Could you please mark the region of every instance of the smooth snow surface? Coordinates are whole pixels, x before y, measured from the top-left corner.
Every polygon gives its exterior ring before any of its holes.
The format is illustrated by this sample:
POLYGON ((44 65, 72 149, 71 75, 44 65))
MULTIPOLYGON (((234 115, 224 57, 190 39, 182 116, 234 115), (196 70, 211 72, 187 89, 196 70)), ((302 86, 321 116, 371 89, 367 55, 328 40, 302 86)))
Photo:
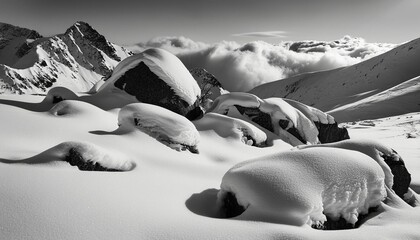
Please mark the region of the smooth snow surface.
POLYGON ((151 71, 155 74, 173 89, 175 93, 192 106, 200 95, 201 91, 197 83, 183 64, 176 56, 163 49, 151 48, 139 54, 128 57, 118 64, 114 70, 111 76, 102 86, 99 90, 100 91, 107 89, 111 89, 115 88, 114 83, 127 71, 135 67, 142 62, 148 66, 151 71))
POLYGON ((246 208, 245 212, 237 218, 244 220, 253 220, 264 221, 295 225, 299 226, 305 224, 311 225, 325 223, 326 215, 337 220, 342 216, 348 223, 356 224, 359 214, 366 214, 369 208, 379 205, 386 195, 384 183, 384 173, 377 163, 367 156, 353 151, 321 148, 296 151, 289 151, 238 164, 228 171, 223 178, 221 185, 220 200, 228 192, 234 193, 240 205, 246 208))
MULTIPOLYGON (((217 196, 224 173, 237 164, 252 159, 270 162, 272 156, 306 155, 306 150, 291 150, 292 146, 279 138, 274 138, 272 145, 260 148, 244 144, 231 123, 241 127, 243 123, 230 116, 221 117, 221 124, 195 122, 200 140, 197 146, 199 154, 174 151, 133 126, 130 131, 123 131, 118 125, 119 109, 131 102, 116 92, 79 97, 55 103, 41 96, 25 95, 0 95, 0 134, 0 239, 42 239, 46 240, 67 239, 230 239, 253 239, 370 240, 374 238, 389 240, 400 239, 414 240, 420 237, 420 211, 418 205, 410 206, 391 191, 387 192, 386 200, 380 203, 379 208, 365 219, 359 228, 342 231, 323 231, 310 228, 262 220, 254 221, 218 218, 217 196), (82 171, 62 160, 69 146, 75 146, 85 155, 83 159, 96 158, 99 163, 125 167, 129 171, 115 172, 82 171)), ((342 124, 348 128, 351 139, 374 139, 399 152, 412 176, 412 190, 420 191, 420 142, 420 113, 408 113, 403 115, 342 124)), ((312 180, 306 185, 299 184, 291 196, 304 196, 295 203, 302 217, 284 218, 289 223, 294 219, 300 221, 311 211, 313 216, 323 217, 315 208, 304 212, 305 204, 314 205, 324 204, 317 190, 323 187, 324 180, 338 177, 332 174, 325 176, 319 173, 340 171, 348 164, 332 165, 328 163, 340 163, 339 157, 352 160, 359 153, 341 149, 333 149, 331 153, 325 148, 314 151, 326 151, 327 159, 325 163, 319 161, 324 168, 309 168, 296 166, 304 161, 293 162, 289 159, 288 164, 304 171, 293 174, 285 169, 271 168, 269 172, 283 171, 296 183, 312 180), (310 198, 311 193, 317 197, 310 198)), ((376 163, 373 159, 364 154, 355 165, 347 166, 352 171, 369 162, 376 163)), ((368 176, 372 169, 380 171, 376 177, 385 175, 379 165, 367 167, 366 176, 363 171, 355 173, 359 177, 368 176)), ((60 90, 55 95, 75 97, 70 91, 60 90)), ((255 139, 265 137, 251 126, 255 139)), ((333 203, 330 213, 339 212, 333 203)), ((266 131, 267 138, 272 138, 274 134, 266 131)), ((280 164, 281 160, 277 159, 272 165, 280 164)), ((275 174, 275 179, 287 179, 275 174)), ((265 189, 248 188, 257 192, 265 189)), ((271 206, 279 206, 273 200, 271 206)), ((259 200, 257 195, 250 200, 259 200)), ((267 216, 260 211, 258 216, 267 216)), ((260 203, 270 199, 261 199, 260 203)), ((374 204, 373 197, 369 203, 374 204)))

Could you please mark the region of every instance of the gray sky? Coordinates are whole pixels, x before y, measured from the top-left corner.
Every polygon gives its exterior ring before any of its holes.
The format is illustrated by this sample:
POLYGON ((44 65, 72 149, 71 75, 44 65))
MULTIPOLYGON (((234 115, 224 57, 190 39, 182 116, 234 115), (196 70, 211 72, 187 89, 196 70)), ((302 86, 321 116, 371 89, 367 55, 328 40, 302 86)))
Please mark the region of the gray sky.
POLYGON ((382 42, 399 43, 420 37, 419 25, 420 0, 280 0, 261 0, 257 1, 243 0, 208 0, 204 1, 172 0, 119 0, 115 1, 101 0, 1 0, 0 5, 0 21, 36 30, 45 36, 62 33, 75 22, 79 20, 88 22, 109 40, 118 44, 132 44, 145 41, 158 36, 184 36, 194 40, 209 43, 218 42, 224 40, 241 42, 241 43, 258 40, 274 43, 284 40, 335 40, 347 35, 364 38, 370 42, 382 42))

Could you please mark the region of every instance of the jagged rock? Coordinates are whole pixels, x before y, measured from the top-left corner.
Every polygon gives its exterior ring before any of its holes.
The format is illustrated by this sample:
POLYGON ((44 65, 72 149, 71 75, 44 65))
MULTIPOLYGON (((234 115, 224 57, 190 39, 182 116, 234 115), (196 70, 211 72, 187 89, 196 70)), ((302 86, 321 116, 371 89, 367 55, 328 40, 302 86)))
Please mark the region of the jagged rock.
POLYGON ((188 118, 188 119, 193 120, 201 117, 203 113, 200 107, 200 89, 197 83, 179 59, 174 55, 162 49, 149 49, 141 53, 130 57, 121 62, 116 68, 110 77, 98 91, 111 91, 114 87, 134 97, 140 102, 152 104, 163 107, 188 118))
POLYGON ((202 101, 204 101, 208 99, 213 100, 217 98, 219 96, 225 93, 227 93, 227 90, 223 89, 222 85, 221 84, 214 75, 210 73, 206 70, 202 68, 196 68, 188 70, 197 82, 201 90, 201 95, 202 101))

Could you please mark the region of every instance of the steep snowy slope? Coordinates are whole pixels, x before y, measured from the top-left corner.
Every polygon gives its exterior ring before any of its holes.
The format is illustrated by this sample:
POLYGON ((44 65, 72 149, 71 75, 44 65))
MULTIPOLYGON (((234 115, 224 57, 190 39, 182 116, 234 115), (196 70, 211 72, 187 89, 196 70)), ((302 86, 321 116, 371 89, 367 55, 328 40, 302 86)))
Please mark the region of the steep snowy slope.
MULTIPOLYGON (((325 71, 312 73, 308 73, 266 84, 257 87, 250 91, 252 93, 262 98, 266 98, 275 96, 292 99, 318 108, 324 111, 327 111, 347 104, 352 103, 385 91, 405 82, 408 84, 414 84, 416 81, 406 82, 411 79, 420 76, 420 69, 418 65, 420 58, 420 38, 399 46, 392 50, 363 62, 348 67, 325 71)), ((420 110, 420 105, 417 105, 416 110, 420 110)))
MULTIPOLYGON (((89 90, 93 85, 103 77, 111 73, 114 67, 123 59, 132 54, 122 47, 116 45, 109 42, 88 24, 83 22, 77 22, 64 33, 47 38, 39 38, 36 40, 25 40, 27 44, 25 48, 20 48, 17 53, 12 54, 12 50, 8 44, 5 48, 9 53, 5 55, 1 54, 1 59, 6 59, 0 66, 0 93, 44 93, 50 88, 56 86, 63 86, 77 92, 89 90)), ((9 41, 10 44, 15 43, 17 41, 9 41)))

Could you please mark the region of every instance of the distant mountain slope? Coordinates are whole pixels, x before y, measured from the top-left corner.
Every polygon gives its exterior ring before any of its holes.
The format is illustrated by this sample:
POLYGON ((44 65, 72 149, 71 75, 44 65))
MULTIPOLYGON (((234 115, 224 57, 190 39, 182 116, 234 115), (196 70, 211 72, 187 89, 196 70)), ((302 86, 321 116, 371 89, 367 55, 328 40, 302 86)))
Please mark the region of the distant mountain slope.
POLYGON ((39 33, 33 30, 18 27, 5 23, 0 23, 0 64, 5 64, 11 66, 20 58, 31 42, 42 37, 39 33))
MULTIPOLYGON (((401 45, 387 52, 360 63, 347 67, 327 71, 308 73, 277 81, 261 85, 251 90, 250 92, 262 98, 266 98, 275 96, 292 99, 320 109, 324 111, 328 111, 376 95, 393 88, 403 83, 408 84, 414 84, 417 82, 409 80, 420 76, 420 39, 417 39, 401 45)), ((415 109, 420 110, 420 106, 415 103, 405 103, 408 104, 416 104, 415 109)))
POLYGON ((337 108, 328 113, 332 115, 340 122, 346 122, 359 120, 374 119, 406 114, 408 113, 420 111, 420 77, 416 77, 384 91, 360 100, 337 108))
POLYGON ((132 54, 128 50, 109 42, 100 34, 88 24, 83 22, 78 22, 67 29, 65 33, 46 38, 42 38, 37 32, 8 25, 0 25, 3 26, 8 26, 8 31, 2 31, 2 45, 0 59, 0 93, 44 93, 50 88, 56 86, 63 86, 77 92, 82 91, 87 91, 98 81, 103 77, 109 75, 117 64, 123 59, 132 54))

